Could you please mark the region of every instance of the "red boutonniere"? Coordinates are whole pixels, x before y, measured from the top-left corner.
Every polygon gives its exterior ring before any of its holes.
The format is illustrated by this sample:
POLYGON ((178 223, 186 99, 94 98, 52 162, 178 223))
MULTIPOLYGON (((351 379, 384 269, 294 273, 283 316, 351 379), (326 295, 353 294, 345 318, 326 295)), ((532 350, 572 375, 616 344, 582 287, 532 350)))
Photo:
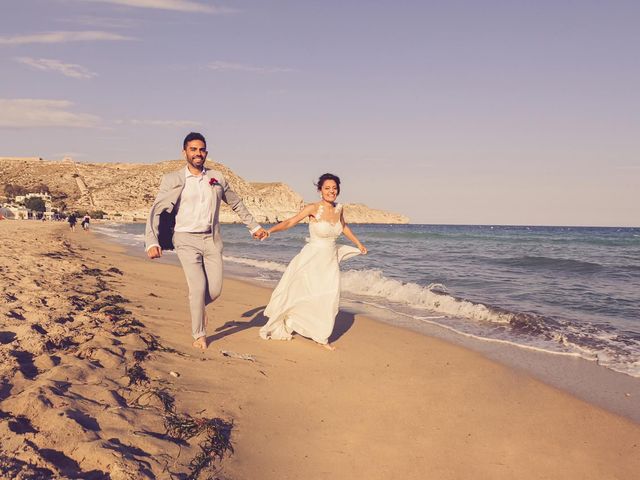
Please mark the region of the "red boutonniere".
POLYGON ((209 181, 209 185, 213 186, 218 185, 219 185, 219 183, 217 179, 212 177, 209 181))

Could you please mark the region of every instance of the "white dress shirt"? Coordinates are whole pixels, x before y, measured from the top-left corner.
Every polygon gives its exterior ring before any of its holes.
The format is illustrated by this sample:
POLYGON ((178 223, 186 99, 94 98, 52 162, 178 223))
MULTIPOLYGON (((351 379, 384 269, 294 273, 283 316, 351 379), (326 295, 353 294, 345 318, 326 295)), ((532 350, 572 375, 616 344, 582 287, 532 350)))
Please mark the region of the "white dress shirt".
POLYGON ((175 232, 199 233, 211 231, 211 227, 213 218, 212 203, 213 187, 208 183, 208 179, 205 174, 205 168, 201 173, 197 175, 192 174, 186 166, 185 169, 185 184, 180 197, 180 201, 178 210, 176 217, 175 232))
MULTIPOLYGON (((212 203, 214 191, 212 186, 208 182, 205 168, 200 175, 193 175, 185 166, 185 184, 182 193, 181 193, 174 231, 178 232, 199 233, 211 231, 213 217, 212 203)), ((263 227, 259 225, 249 230, 252 235, 263 227)), ((160 246, 154 243, 147 246, 146 250, 160 246)))

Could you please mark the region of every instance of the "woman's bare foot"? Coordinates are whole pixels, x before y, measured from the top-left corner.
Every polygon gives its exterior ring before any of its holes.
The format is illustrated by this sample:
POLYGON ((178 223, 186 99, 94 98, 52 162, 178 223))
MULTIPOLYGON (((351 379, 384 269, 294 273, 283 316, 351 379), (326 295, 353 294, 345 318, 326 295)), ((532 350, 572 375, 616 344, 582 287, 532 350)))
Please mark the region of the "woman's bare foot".
POLYGON ((335 351, 336 349, 336 347, 329 343, 325 343, 327 344, 318 344, 322 347, 326 349, 331 351, 335 351))
POLYGON ((200 349, 205 350, 207 347, 207 343, 206 338, 207 337, 204 336, 200 337, 193 342, 193 346, 200 349))

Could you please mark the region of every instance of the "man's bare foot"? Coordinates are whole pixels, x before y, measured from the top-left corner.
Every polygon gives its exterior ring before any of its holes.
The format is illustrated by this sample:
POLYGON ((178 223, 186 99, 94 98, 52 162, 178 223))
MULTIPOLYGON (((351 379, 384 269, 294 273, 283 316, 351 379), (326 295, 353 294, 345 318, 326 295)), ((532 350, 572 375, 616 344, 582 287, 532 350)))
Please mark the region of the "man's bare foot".
POLYGON ((200 337, 193 342, 193 346, 200 349, 205 350, 207 347, 206 337, 205 336, 201 336, 203 337, 200 337))
POLYGON ((331 351, 335 351, 336 349, 336 347, 329 343, 325 344, 318 344, 322 347, 326 349, 331 351))

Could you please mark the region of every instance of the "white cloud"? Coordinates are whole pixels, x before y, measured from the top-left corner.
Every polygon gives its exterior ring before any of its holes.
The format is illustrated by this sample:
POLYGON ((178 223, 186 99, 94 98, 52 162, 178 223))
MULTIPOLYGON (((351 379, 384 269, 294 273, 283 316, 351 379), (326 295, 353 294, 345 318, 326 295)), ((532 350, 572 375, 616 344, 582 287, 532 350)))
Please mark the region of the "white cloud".
POLYGON ((98 126, 99 118, 93 115, 82 113, 76 113, 69 110, 73 105, 70 101, 62 100, 32 99, 0 99, 0 128, 23 128, 46 127, 69 127, 84 128, 98 126))
POLYGON ((42 58, 38 59, 29 57, 19 57, 14 60, 20 63, 42 71, 51 71, 59 73, 68 77, 79 79, 89 79, 98 75, 79 65, 64 63, 58 60, 52 59, 46 59, 42 58))
POLYGON ((116 124, 121 124, 149 126, 170 127, 185 127, 183 128, 201 126, 201 123, 195 121, 185 120, 150 120, 132 119, 127 120, 122 120, 116 121, 116 124))
POLYGON ((121 28, 125 29, 132 28, 139 22, 131 18, 117 18, 85 15, 72 18, 61 19, 60 22, 79 24, 88 27, 107 28, 105 29, 117 28, 121 28))
POLYGON ((190 0, 83 0, 86 1, 97 2, 141 8, 157 9, 198 13, 231 13, 233 10, 222 7, 216 7, 212 5, 208 5, 190 0))
POLYGON ((0 37, 0 45, 19 45, 39 43, 49 44, 54 43, 80 42, 87 41, 115 41, 132 40, 132 38, 120 35, 102 31, 59 31, 28 35, 17 35, 6 37, 0 37))
POLYGON ((224 72, 235 72, 258 73, 283 73, 292 72, 296 70, 290 68, 274 67, 255 66, 243 64, 218 61, 207 64, 206 68, 213 71, 224 72))

